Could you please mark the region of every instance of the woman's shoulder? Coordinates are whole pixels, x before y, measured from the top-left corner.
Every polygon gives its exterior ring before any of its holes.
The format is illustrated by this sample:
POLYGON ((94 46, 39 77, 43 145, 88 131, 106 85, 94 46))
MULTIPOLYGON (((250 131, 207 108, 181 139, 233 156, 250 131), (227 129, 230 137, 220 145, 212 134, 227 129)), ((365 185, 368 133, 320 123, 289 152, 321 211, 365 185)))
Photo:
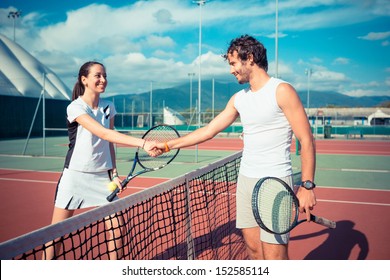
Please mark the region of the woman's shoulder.
POLYGON ((78 113, 83 112, 87 113, 88 111, 88 106, 83 102, 81 98, 78 98, 74 100, 67 106, 67 114, 69 115, 76 114, 80 114, 78 113))
POLYGON ((76 98, 76 99, 71 101, 68 106, 71 106, 84 104, 84 103, 80 97, 76 98))
POLYGON ((101 98, 99 102, 99 106, 102 107, 106 107, 108 105, 114 107, 114 102, 108 99, 102 98, 101 98))

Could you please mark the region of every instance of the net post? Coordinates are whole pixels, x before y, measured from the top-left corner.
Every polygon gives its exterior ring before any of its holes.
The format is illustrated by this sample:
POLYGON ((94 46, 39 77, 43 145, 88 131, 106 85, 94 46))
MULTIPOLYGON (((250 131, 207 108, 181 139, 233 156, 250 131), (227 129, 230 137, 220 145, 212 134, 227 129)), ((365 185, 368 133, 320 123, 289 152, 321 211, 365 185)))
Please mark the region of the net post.
POLYGON ((41 101, 42 95, 40 95, 38 100, 37 105, 35 109, 34 115, 32 120, 31 123, 28 134, 24 147, 22 154, 23 155, 25 155, 26 151, 30 138, 33 127, 35 122, 35 118, 36 118, 39 107, 41 101))
POLYGON ((186 232, 187 252, 187 260, 195 260, 196 258, 195 254, 194 241, 192 235, 192 224, 191 213, 190 204, 191 202, 190 185, 188 177, 189 176, 185 176, 186 196, 186 211, 187 215, 186 222, 186 232))
MULTIPOLYGON (((229 175, 228 166, 226 165, 224 166, 226 185, 226 192, 228 196, 230 196, 230 188, 229 183, 230 185, 229 179, 229 175)), ((229 255, 229 259, 233 258, 232 257, 231 255, 232 249, 232 236, 230 235, 228 235, 229 243, 228 241, 229 247, 229 251, 228 249, 229 255)), ((230 220, 231 214, 231 205, 229 197, 228 199, 227 200, 228 206, 227 208, 229 220, 228 222, 230 223, 232 221, 230 220)))
POLYGON ((43 144, 43 156, 46 156, 46 119, 45 94, 45 83, 46 77, 44 72, 43 74, 43 81, 42 96, 42 126, 43 144))

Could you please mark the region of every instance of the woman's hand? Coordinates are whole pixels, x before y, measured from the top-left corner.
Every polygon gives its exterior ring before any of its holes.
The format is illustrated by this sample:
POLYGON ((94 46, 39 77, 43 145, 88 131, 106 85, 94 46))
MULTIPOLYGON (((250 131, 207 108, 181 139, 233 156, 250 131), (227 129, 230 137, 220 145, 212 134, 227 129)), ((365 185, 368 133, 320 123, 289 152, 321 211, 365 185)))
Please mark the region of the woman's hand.
POLYGON ((162 154, 163 152, 163 150, 159 149, 156 141, 145 141, 143 148, 150 156, 155 157, 156 157, 162 154))

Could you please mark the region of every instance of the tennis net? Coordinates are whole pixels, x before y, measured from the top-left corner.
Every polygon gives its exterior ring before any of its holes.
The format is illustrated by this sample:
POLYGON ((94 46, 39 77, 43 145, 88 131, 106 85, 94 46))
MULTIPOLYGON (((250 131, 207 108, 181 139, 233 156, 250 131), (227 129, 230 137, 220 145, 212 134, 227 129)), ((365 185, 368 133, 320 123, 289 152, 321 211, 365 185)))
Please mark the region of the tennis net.
POLYGON ((57 223, 0 244, 0 259, 38 259, 47 258, 50 252, 55 252, 50 258, 57 259, 86 260, 105 259, 152 260, 169 260, 192 259, 210 260, 225 259, 247 259, 245 247, 240 231, 235 228, 235 217, 236 213, 235 192, 238 173, 242 152, 234 154, 207 166, 103 206, 91 210, 57 223))

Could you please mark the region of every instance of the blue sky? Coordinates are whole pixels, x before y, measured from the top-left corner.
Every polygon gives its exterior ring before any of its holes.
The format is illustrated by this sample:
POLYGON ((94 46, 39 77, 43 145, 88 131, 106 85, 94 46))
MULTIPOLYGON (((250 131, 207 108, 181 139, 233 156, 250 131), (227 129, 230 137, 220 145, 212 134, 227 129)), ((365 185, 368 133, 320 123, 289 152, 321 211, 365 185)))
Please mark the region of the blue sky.
MULTIPOLYGON (((13 40, 13 20, 7 17, 10 11, 22 10, 22 15, 15 20, 16 42, 53 70, 72 89, 80 65, 87 60, 98 60, 106 65, 109 81, 107 95, 145 92, 149 91, 151 81, 154 88, 164 88, 189 82, 188 73, 198 73, 199 7, 190 0, 108 1, 90 1, 80 0, 52 1, 0 0, 0 33, 13 40)), ((306 91, 309 82, 304 69, 312 69, 310 80, 310 90, 334 91, 351 96, 390 95, 390 0, 279 0, 278 73, 279 77, 291 83, 299 91, 306 91)), ((218 82, 236 81, 230 74, 228 65, 220 55, 225 52, 230 40, 243 34, 250 34, 262 41, 267 48, 269 64, 269 75, 275 76, 275 1, 255 0, 211 0, 202 9, 202 81, 214 78, 218 82)))

